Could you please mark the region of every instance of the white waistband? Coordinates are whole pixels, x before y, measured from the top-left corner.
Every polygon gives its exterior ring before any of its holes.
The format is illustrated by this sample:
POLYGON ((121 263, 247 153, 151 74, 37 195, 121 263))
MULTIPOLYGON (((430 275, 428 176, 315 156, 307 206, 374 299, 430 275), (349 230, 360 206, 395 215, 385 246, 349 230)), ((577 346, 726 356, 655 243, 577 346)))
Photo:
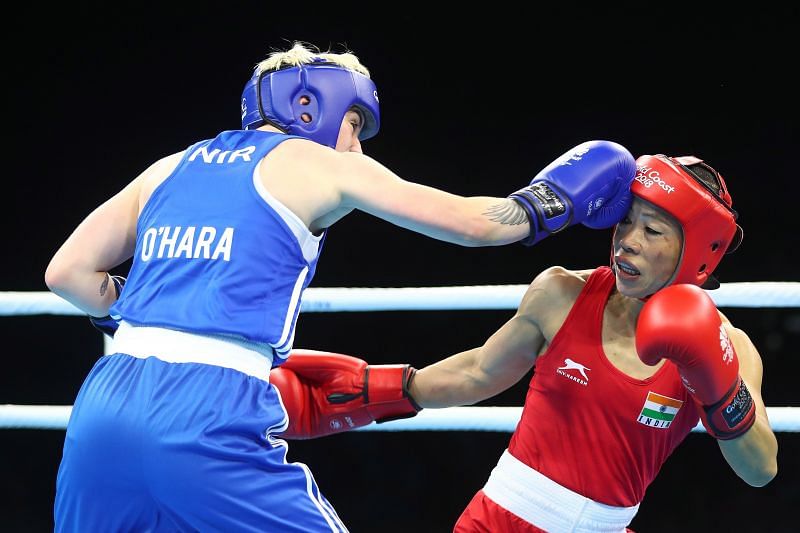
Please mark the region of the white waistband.
POLYGON ((518 460, 505 450, 483 489, 485 495, 502 507, 530 523, 551 533, 572 532, 623 532, 636 514, 639 506, 627 507, 616 507, 599 503, 578 494, 560 485, 518 460))
POLYGON ((111 353, 123 353, 139 358, 155 357, 168 363, 198 363, 218 366, 233 369, 268 382, 273 357, 271 352, 263 352, 236 340, 212 337, 162 328, 133 326, 122 321, 110 345, 111 353))

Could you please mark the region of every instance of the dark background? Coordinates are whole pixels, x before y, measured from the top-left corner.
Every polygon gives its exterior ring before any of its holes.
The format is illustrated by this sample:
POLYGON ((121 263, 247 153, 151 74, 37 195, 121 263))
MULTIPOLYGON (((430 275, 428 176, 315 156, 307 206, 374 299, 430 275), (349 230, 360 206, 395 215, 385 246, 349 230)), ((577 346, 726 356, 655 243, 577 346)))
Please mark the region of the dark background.
MULTIPOLYGON (((717 269, 722 281, 798 281, 797 97, 796 8, 681 12, 665 9, 623 11, 606 6, 522 9, 495 3, 433 14, 429 6, 354 4, 321 12, 310 4, 281 9, 268 2, 194 3, 181 8, 160 5, 83 3, 69 8, 19 4, 16 15, 5 14, 5 142, 0 291, 44 291, 43 272, 52 254, 82 218, 155 160, 223 130, 239 128, 239 95, 257 60, 297 39, 338 50, 345 43, 371 70, 381 96, 382 130, 364 149, 403 177, 463 195, 505 195, 527 184, 539 169, 571 147, 590 138, 620 141, 634 154, 694 155, 704 158, 725 175, 746 232, 743 246, 717 269)), ((448 532, 470 498, 483 484, 511 435, 504 433, 458 432, 361 432, 290 444, 289 460, 305 461, 351 531, 448 532)), ((548 265, 585 269, 608 261, 610 232, 575 227, 530 249, 517 245, 479 249, 463 248, 417 235, 356 212, 332 228, 313 287, 360 286, 367 287, 523 284, 548 265)), ((648 492, 632 527, 638 531, 789 531, 795 528, 800 488, 800 433, 779 433, 779 475, 767 488, 750 488, 731 472, 711 438, 695 433, 673 454, 648 492)), ((511 316, 511 311, 305 313, 294 346, 351 353, 375 363, 410 362, 418 367, 480 343, 511 316)), ((0 318, 4 370, 0 375, 0 403, 69 405, 103 346, 101 337, 83 317, 38 316, 0 318)), ((54 486, 64 432, 49 430, 1 430, 0 530, 51 531, 54 486)), ((768 406, 800 406, 797 388, 800 314, 797 309, 724 309, 734 323, 748 332, 765 360, 763 395, 768 406)), ((521 406, 528 379, 483 405, 521 406)))

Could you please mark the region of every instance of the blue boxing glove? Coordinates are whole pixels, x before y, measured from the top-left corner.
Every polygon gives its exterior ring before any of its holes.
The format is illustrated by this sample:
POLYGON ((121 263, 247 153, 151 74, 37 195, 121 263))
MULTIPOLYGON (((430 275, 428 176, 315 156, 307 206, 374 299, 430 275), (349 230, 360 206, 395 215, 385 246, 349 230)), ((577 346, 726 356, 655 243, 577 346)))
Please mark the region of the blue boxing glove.
MULTIPOLYGON (((92 325, 100 331, 113 338, 119 326, 119 319, 114 318, 109 315, 102 317, 89 316, 89 319, 92 325)), ((116 299, 118 299, 121 293, 123 287, 126 281, 126 278, 119 276, 110 276, 116 295, 116 299)))
POLYGON ((527 213, 531 227, 530 236, 520 242, 528 247, 552 234, 579 223, 594 229, 611 227, 624 217, 630 207, 632 199, 630 188, 636 172, 635 158, 622 146, 610 141, 597 140, 583 143, 568 151, 538 173, 529 186, 512 193, 509 197, 521 205, 527 213))

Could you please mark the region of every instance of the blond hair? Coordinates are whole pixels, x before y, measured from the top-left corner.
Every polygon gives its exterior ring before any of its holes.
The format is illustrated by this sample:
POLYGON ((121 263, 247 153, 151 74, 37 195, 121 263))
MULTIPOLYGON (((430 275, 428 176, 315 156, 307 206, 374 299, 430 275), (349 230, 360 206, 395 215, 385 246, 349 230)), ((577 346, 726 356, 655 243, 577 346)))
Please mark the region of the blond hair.
POLYGON ((255 68, 256 74, 277 70, 288 67, 294 67, 322 60, 361 74, 370 78, 369 71, 351 51, 345 51, 341 53, 323 52, 312 45, 298 41, 296 41, 290 49, 285 51, 273 51, 268 57, 257 64, 255 68))

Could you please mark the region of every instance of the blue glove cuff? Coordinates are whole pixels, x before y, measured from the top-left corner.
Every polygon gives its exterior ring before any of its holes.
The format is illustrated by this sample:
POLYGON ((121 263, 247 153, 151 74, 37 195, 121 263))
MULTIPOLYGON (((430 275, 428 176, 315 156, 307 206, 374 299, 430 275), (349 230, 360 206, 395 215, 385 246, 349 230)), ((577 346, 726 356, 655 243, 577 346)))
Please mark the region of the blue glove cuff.
POLYGON ((114 285, 115 295, 116 293, 116 299, 119 299, 121 292, 126 280, 127 279, 121 276, 115 275, 110 277, 114 285))
POLYGON ((529 236, 519 242, 526 246, 531 246, 553 233, 557 233, 571 225, 573 216, 573 206, 568 197, 552 184, 542 181, 535 182, 507 196, 518 203, 525 211, 528 217, 531 229, 529 236))
POLYGON ((119 326, 119 321, 113 318, 109 315, 102 317, 95 317, 91 316, 89 317, 90 321, 94 327, 103 333, 113 338, 119 326))

